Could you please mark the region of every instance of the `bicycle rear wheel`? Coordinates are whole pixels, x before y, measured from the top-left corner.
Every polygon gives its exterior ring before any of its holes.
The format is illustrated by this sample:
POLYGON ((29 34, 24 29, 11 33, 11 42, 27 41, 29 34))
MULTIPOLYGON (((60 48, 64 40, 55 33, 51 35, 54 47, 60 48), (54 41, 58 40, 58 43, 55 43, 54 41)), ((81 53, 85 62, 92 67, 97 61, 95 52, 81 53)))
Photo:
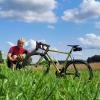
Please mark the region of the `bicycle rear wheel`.
POLYGON ((74 75, 74 77, 79 77, 83 79, 84 78, 85 79, 89 79, 89 80, 93 78, 93 72, 91 67, 86 61, 82 60, 75 60, 71 61, 67 61, 69 62, 65 65, 65 69, 64 70, 66 75, 74 75))
POLYGON ((45 54, 41 53, 35 53, 31 55, 27 55, 23 63, 23 66, 28 66, 30 62, 30 67, 34 68, 32 69, 39 72, 48 73, 50 68, 50 63, 48 59, 45 54), (30 61, 30 57, 31 59, 31 64, 30 61))

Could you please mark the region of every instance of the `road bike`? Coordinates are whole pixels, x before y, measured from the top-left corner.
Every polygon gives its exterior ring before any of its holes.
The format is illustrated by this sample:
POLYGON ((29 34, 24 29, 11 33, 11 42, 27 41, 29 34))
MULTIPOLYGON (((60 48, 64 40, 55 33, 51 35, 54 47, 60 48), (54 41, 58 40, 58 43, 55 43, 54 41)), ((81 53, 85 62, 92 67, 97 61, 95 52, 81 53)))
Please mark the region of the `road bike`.
POLYGON ((38 42, 39 48, 40 50, 41 48, 42 52, 37 51, 39 50, 33 51, 28 55, 26 56, 25 60, 24 60, 22 65, 25 66, 28 64, 28 60, 31 57, 32 58, 34 63, 31 64, 31 66, 36 66, 34 67, 42 72, 43 71, 44 73, 48 73, 50 69, 50 67, 55 67, 56 70, 55 73, 57 76, 65 76, 70 75, 75 77, 73 78, 77 77, 81 77, 84 78, 89 79, 89 80, 93 78, 93 72, 91 67, 87 61, 79 59, 74 59, 73 54, 72 56, 73 52, 80 51, 82 51, 82 48, 78 45, 66 45, 72 48, 68 51, 70 52, 65 52, 54 50, 50 50, 50 45, 46 44, 40 42, 39 44, 38 42), (59 61, 52 59, 52 58, 49 53, 50 52, 54 52, 64 54, 66 55, 66 59, 63 61, 59 61), (25 64, 26 62, 27 64, 25 64), (61 69, 60 67, 61 65, 61 69))

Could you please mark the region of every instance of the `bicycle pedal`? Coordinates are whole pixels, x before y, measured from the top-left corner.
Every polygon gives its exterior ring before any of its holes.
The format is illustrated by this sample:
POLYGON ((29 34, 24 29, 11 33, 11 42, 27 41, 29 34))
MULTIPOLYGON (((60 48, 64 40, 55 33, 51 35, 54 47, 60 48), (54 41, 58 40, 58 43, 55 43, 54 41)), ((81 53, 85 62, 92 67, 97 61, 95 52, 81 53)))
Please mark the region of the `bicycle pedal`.
POLYGON ((63 72, 60 72, 60 73, 56 71, 55 75, 56 73, 56 76, 63 77, 67 75, 63 72))
POLYGON ((66 76, 66 74, 64 73, 60 73, 61 78, 62 77, 66 76))

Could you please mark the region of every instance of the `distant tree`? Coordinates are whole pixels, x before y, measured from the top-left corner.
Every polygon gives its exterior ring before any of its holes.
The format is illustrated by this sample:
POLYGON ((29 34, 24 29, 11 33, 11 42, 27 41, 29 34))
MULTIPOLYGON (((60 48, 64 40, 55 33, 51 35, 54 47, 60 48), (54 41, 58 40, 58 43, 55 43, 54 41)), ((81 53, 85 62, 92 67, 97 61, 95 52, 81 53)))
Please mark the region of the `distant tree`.
POLYGON ((0 63, 3 63, 4 59, 3 61, 2 52, 0 49, 0 63))
POLYGON ((88 62, 100 62, 100 55, 95 55, 93 56, 88 58, 87 61, 88 62))

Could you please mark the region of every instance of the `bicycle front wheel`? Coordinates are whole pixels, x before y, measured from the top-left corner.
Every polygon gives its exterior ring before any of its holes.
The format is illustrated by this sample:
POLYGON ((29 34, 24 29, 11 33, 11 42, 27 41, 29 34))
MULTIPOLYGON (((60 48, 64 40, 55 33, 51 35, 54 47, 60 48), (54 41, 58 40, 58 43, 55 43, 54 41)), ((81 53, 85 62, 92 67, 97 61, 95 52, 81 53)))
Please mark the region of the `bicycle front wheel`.
POLYGON ((93 72, 91 67, 86 61, 82 60, 74 60, 72 61, 68 61, 68 62, 65 66, 65 71, 66 75, 74 75, 74 77, 79 77, 83 79, 84 78, 85 79, 89 79, 89 80, 93 78, 93 72))
POLYGON ((44 72, 42 73, 48 73, 50 68, 50 63, 48 59, 45 54, 41 53, 34 53, 34 54, 26 56, 24 63, 23 61, 23 66, 28 66, 30 62, 30 65, 33 69, 34 70, 38 72, 42 72, 40 73, 44 72), (30 60, 31 58, 31 62, 30 60))

